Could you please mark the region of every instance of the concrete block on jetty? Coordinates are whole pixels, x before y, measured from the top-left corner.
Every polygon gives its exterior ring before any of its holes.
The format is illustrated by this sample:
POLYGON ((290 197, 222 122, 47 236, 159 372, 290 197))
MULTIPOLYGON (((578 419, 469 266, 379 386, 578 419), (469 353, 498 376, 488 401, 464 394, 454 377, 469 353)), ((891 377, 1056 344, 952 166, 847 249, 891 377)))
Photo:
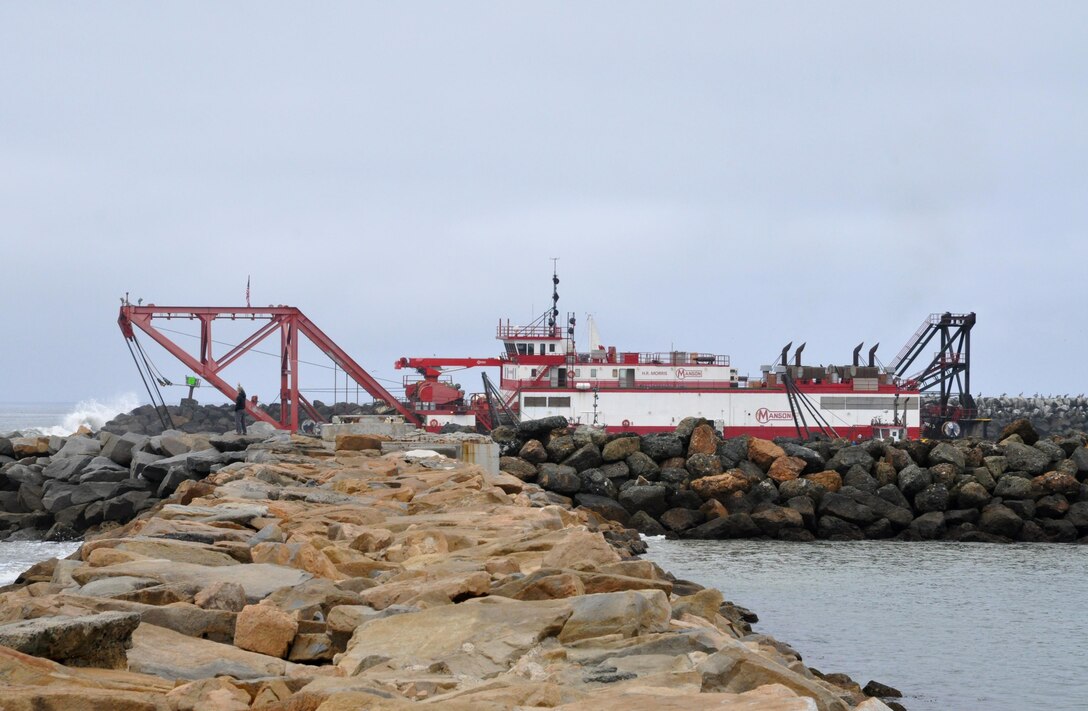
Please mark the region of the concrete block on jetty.
MULTIPOLYGON (((198 479, 182 479, 175 491, 132 520, 88 540, 70 559, 41 562, 0 592, 0 624, 40 619, 40 626, 63 630, 57 619, 140 619, 124 640, 125 669, 71 666, 37 646, 36 656, 0 646, 4 709, 261 709, 265 711, 408 708, 427 704, 448 709, 503 709, 517 707, 658 709, 715 707, 834 711, 889 708, 843 675, 823 675, 807 668, 790 646, 750 631, 751 614, 724 601, 721 592, 684 581, 637 557, 645 545, 636 532, 520 477, 453 460, 361 449, 339 450, 318 438, 279 436, 238 449, 193 441, 190 453, 217 452, 229 461, 198 479)), ((667 502, 694 503, 692 490, 679 488, 694 433, 654 440, 669 462, 637 457, 628 441, 609 450, 610 462, 594 451, 611 440, 596 432, 559 433, 554 430, 533 437, 570 436, 575 447, 563 460, 579 480, 595 469, 594 485, 604 491, 636 470, 654 477, 634 486, 660 488, 667 502)), ((766 472, 725 442, 720 450, 745 485, 766 472)), ((182 456, 164 451, 143 466, 182 456)), ((174 463, 154 474, 167 482, 174 463)), ((701 430, 698 448, 714 440, 701 430)))
POLYGON ((688 538, 766 538, 795 541, 883 539, 988 542, 1088 542, 1088 436, 1083 431, 1041 437, 1026 418, 1009 421, 996 442, 979 440, 883 442, 765 440, 747 436, 723 440, 707 421, 689 417, 672 432, 643 435, 609 433, 585 426, 570 428, 561 417, 497 429, 492 435, 501 448, 500 469, 523 480, 539 484, 556 504, 580 507, 648 534, 688 538))

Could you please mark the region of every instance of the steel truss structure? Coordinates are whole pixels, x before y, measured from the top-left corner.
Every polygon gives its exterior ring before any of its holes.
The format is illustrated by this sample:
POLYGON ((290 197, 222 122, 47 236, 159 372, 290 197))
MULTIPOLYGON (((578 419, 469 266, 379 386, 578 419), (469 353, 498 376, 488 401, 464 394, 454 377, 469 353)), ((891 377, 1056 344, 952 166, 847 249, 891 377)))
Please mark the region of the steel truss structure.
POLYGON ((300 423, 300 415, 303 410, 316 421, 322 420, 310 402, 300 393, 299 370, 299 339, 304 336, 373 397, 386 403, 413 424, 421 424, 419 417, 391 394, 297 308, 286 306, 264 307, 209 307, 133 305, 123 299, 117 323, 127 341, 136 341, 136 327, 145 333, 197 375, 233 401, 239 391, 221 376, 222 371, 275 333, 279 333, 280 377, 280 420, 276 420, 251 401, 246 401, 246 412, 257 421, 265 422, 279 429, 298 431, 300 423), (223 355, 216 356, 213 352, 212 324, 217 320, 252 321, 257 329, 223 355), (158 319, 183 319, 200 321, 200 345, 198 354, 191 354, 153 324, 158 319))

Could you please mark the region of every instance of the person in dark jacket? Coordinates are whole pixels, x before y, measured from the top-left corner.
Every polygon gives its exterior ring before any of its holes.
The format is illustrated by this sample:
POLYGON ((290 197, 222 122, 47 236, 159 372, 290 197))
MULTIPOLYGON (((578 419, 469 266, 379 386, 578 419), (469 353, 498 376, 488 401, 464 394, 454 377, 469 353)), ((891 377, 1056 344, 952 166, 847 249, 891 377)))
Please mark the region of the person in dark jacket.
POLYGON ((239 383, 237 387, 237 395, 235 399, 235 418, 236 434, 242 435, 246 434, 245 410, 246 394, 242 385, 239 383))

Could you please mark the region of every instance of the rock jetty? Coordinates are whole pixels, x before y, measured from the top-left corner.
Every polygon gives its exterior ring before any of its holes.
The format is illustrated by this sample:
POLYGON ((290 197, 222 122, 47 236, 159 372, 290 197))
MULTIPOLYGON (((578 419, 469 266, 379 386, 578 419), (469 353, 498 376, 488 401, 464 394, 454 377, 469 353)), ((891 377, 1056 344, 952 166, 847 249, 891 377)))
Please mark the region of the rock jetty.
POLYGON ((93 527, 126 522, 173 494, 182 481, 200 479, 223 466, 246 459, 245 447, 263 438, 230 435, 192 434, 171 430, 152 436, 135 433, 115 434, 103 429, 95 435, 85 432, 67 437, 48 436, 0 437, 0 540, 13 535, 23 539, 74 540, 93 527))
POLYGON ((1041 438, 1025 418, 1010 422, 997 441, 963 440, 948 442, 867 442, 766 440, 748 436, 724 439, 704 419, 686 418, 672 432, 646 435, 614 434, 584 426, 571 429, 562 417, 523 422, 516 428, 497 428, 492 437, 502 446, 501 470, 547 490, 558 504, 578 506, 647 534, 706 539, 765 538, 794 541, 882 539, 987 542, 1088 542, 1088 435, 1079 433, 1041 438))
MULTIPOLYGON (((185 433, 213 433, 220 434, 234 431, 234 403, 219 405, 202 405, 192 399, 182 399, 179 406, 167 406, 165 410, 148 405, 141 406, 128 413, 119 414, 102 426, 101 430, 120 435, 129 433, 151 435, 158 435, 167 430, 175 429, 185 433), (165 417, 167 424, 165 428, 163 423, 165 417)), ((375 414, 381 414, 388 410, 387 405, 376 403, 362 405, 342 402, 329 406, 319 400, 313 403, 314 408, 327 423, 333 416, 375 414)), ((277 421, 280 414, 280 404, 274 403, 267 405, 262 404, 257 406, 277 421)))
MULTIPOLYGON (((5 711, 110 709, 121 711, 343 711, 362 708, 395 710, 425 705, 466 710, 524 708, 659 710, 701 708, 840 711, 851 708, 873 711, 890 708, 846 677, 809 670, 790 646, 749 630, 750 614, 724 601, 721 592, 678 579, 633 554, 644 546, 637 533, 586 508, 573 509, 534 482, 421 452, 382 454, 347 436, 334 443, 278 435, 237 449, 209 448, 231 460, 201 479, 182 478, 175 490, 132 521, 90 539, 70 558, 39 563, 0 593, 0 683, 5 711)), ((639 461, 675 448, 676 439, 650 439, 620 459, 610 459, 631 442, 596 440, 588 451, 579 433, 563 460, 639 461)), ((537 478, 562 482, 568 471, 532 463, 537 478)), ((533 432, 544 453, 568 449, 567 443, 533 432)), ((892 696, 895 690, 872 681, 864 689, 892 696)), ((591 467, 573 468, 577 479, 591 467)))
POLYGON ((1068 395, 1060 396, 1019 396, 979 397, 975 401, 981 415, 993 419, 989 426, 991 434, 997 434, 1014 421, 1018 419, 1026 419, 1041 436, 1059 435, 1073 431, 1088 431, 1088 398, 1083 394, 1073 396, 1068 395))

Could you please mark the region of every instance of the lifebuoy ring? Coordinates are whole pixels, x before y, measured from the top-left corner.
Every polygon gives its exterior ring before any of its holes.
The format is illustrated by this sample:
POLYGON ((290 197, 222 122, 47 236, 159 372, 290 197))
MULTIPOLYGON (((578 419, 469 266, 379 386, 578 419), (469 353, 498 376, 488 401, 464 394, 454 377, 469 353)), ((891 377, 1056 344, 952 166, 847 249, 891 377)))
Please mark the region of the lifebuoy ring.
POLYGON ((438 427, 440 426, 438 421, 436 420, 438 419, 431 419, 429 423, 429 426, 434 427, 438 427))
POLYGON ((631 424, 630 420, 626 419, 621 422, 623 427, 629 427, 632 425, 631 424))

